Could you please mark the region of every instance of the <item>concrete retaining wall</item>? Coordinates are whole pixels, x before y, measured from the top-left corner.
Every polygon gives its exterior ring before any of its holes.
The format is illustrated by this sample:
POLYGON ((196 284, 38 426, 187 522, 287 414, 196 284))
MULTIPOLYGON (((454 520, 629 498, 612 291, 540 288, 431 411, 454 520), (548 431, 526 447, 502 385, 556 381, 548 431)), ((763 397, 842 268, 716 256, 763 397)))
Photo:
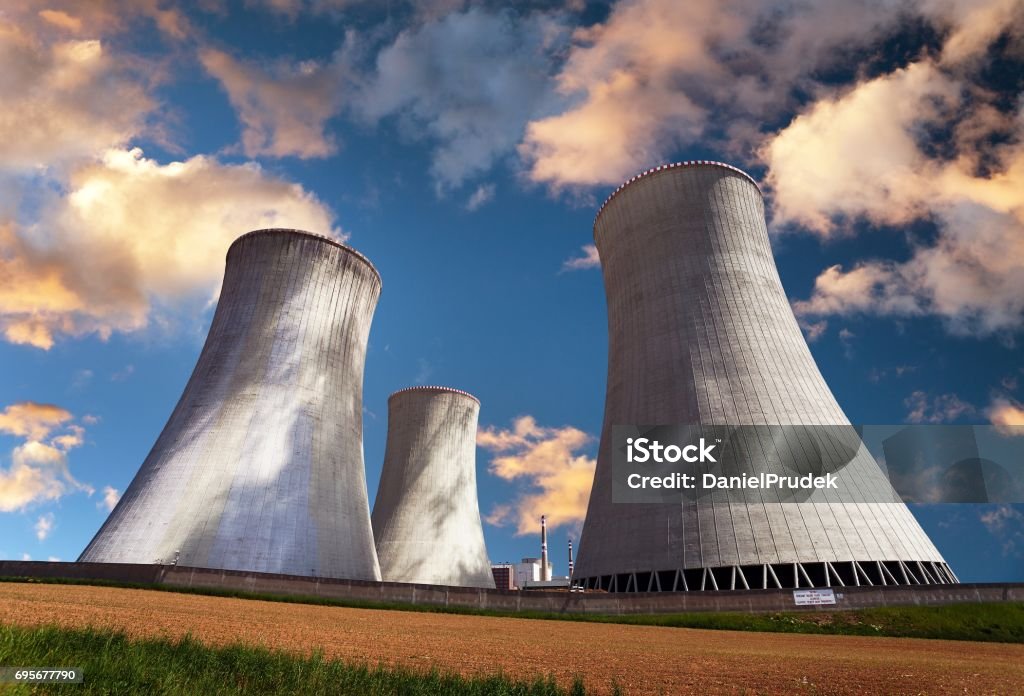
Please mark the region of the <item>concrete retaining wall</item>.
POLYGON ((1024 583, 972 584, 886 587, 836 587, 837 602, 836 606, 796 607, 791 590, 772 590, 620 594, 543 591, 505 591, 485 589, 330 579, 199 568, 146 565, 19 561, 0 561, 0 577, 93 579, 145 584, 316 597, 341 600, 455 607, 513 612, 539 612, 624 615, 717 611, 767 612, 786 610, 818 611, 905 605, 938 605, 962 603, 1024 601, 1024 583))

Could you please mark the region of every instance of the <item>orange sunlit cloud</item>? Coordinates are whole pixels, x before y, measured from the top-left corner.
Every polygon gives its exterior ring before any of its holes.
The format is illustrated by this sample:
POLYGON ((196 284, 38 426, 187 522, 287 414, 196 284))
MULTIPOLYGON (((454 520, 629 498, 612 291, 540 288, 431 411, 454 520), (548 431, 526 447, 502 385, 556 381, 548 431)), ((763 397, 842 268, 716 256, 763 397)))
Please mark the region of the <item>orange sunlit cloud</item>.
POLYGON ((550 527, 579 525, 585 518, 596 461, 579 451, 593 442, 593 437, 578 429, 568 426, 560 428, 540 427, 532 416, 523 416, 514 420, 512 429, 482 428, 477 437, 477 445, 496 453, 489 466, 489 472, 506 481, 521 483, 526 487, 513 502, 496 506, 486 518, 488 523, 498 526, 515 524, 517 536, 536 532, 541 515, 547 515, 550 527))

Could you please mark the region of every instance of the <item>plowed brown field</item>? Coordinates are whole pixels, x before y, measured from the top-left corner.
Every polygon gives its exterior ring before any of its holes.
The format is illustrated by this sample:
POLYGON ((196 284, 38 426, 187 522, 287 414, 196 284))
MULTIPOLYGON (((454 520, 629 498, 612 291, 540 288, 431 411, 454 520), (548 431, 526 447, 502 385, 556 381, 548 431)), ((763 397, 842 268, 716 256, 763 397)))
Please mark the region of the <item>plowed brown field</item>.
POLYGON ((498 672, 526 678, 549 673, 568 686, 575 674, 582 675, 590 688, 608 689, 614 678, 628 694, 729 693, 943 694, 1024 693, 1024 645, 908 639, 734 632, 453 615, 302 605, 117 588, 0 583, 0 622, 27 625, 51 623, 74 627, 89 625, 116 628, 135 636, 178 636, 188 633, 214 646, 240 641, 304 654, 320 646, 327 655, 372 664, 397 664, 425 669, 433 666, 467 675, 498 672))

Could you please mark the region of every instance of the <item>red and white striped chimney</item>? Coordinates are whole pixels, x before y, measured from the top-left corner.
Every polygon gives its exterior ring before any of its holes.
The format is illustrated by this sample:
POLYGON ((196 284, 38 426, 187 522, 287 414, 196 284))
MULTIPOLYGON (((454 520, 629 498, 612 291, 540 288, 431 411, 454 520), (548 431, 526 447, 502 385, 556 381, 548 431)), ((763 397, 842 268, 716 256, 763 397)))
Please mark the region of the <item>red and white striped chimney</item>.
POLYGON ((547 529, 546 531, 546 515, 542 515, 541 520, 541 581, 551 581, 551 572, 548 560, 547 529))
POLYGON ((568 576, 571 582, 573 574, 574 567, 572 539, 570 537, 568 540, 568 576))

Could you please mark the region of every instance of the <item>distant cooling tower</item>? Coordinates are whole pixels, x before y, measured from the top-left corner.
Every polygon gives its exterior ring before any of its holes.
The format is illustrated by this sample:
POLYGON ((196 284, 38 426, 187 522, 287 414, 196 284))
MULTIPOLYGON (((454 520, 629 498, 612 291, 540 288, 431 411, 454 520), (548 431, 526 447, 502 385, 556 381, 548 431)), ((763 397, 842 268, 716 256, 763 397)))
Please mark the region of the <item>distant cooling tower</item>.
POLYGON ((468 393, 449 388, 428 386, 405 389, 392 394, 388 403, 388 429, 385 459, 372 516, 374 535, 384 581, 495 588, 483 535, 478 502, 475 457, 479 401, 468 393))
POLYGON ((205 345, 183 394, 147 459, 104 525, 80 557, 79 561, 151 564, 162 562, 191 566, 324 577, 376 580, 381 579, 370 524, 362 446, 362 384, 368 333, 381 288, 380 276, 365 256, 332 240, 296 230, 259 230, 240 237, 229 248, 221 295, 205 345))
POLYGON ((612 503, 612 427, 623 425, 849 425, 848 421, 819 372, 788 303, 771 252, 761 191, 748 175, 727 165, 704 161, 661 166, 631 179, 611 195, 599 212, 593 230, 602 265, 609 316, 609 359, 605 415, 594 483, 573 577, 586 587, 617 591, 719 590, 774 587, 951 583, 958 581, 858 439, 845 471, 860 487, 893 502, 851 501, 840 496, 825 502, 780 502, 764 492, 752 494, 757 502, 712 503, 698 500, 669 504, 612 503))

